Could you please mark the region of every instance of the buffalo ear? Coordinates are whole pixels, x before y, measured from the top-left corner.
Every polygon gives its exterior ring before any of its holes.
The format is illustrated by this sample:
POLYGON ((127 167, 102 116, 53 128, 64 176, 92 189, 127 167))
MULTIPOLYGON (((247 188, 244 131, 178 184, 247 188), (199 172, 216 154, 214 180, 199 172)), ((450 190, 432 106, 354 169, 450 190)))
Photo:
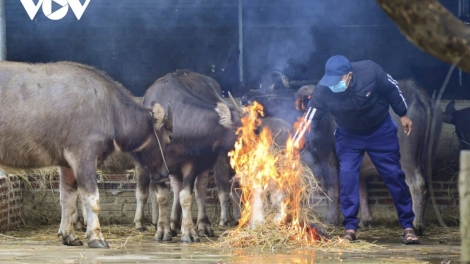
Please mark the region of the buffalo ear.
POLYGON ((167 130, 172 130, 173 126, 173 116, 171 108, 169 103, 168 105, 167 108, 167 116, 166 116, 164 121, 164 125, 167 130))
POLYGON ((446 109, 442 116, 443 116, 442 120, 444 123, 453 124, 454 124, 453 119, 454 114, 456 110, 455 107, 455 101, 453 100, 446 105, 446 109))
POLYGON ((225 103, 219 102, 216 105, 215 111, 216 111, 219 117, 219 124, 225 127, 226 128, 231 129, 233 125, 232 119, 231 112, 229 108, 225 103))
POLYGON ((158 103, 154 101, 151 103, 152 109, 152 114, 154 125, 154 126, 157 130, 161 128, 162 127, 164 123, 165 113, 163 106, 158 103))

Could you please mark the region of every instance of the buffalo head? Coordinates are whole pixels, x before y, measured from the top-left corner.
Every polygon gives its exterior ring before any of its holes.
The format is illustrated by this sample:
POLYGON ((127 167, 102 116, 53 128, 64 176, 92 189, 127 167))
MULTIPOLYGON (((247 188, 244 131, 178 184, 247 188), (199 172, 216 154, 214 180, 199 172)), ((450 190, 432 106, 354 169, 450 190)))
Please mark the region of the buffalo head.
POLYGON ((147 142, 137 149, 133 151, 135 157, 142 168, 149 174, 151 179, 155 181, 159 181, 163 178, 167 178, 169 174, 165 159, 165 154, 168 144, 171 142, 173 134, 173 121, 172 112, 170 106, 168 105, 167 115, 165 115, 165 110, 160 104, 153 102, 150 110, 153 124, 153 130, 149 132, 152 134, 147 142))
POLYGON ((470 150, 470 107, 459 110, 455 110, 455 102, 452 100, 447 104, 445 113, 443 113, 443 122, 446 123, 451 124, 455 126, 455 130, 459 140, 460 150, 470 150))

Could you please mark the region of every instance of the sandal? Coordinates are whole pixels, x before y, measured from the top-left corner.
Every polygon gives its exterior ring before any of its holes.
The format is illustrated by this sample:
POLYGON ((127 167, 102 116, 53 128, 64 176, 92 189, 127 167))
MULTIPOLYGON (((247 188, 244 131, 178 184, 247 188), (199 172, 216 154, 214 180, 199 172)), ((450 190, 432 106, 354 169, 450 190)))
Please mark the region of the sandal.
POLYGON ((420 242, 414 231, 414 229, 410 228, 408 228, 404 230, 403 235, 401 238, 402 242, 406 245, 415 244, 420 244, 420 242))
POLYGON ((357 240, 356 233, 354 231, 346 230, 345 232, 345 236, 344 234, 343 239, 345 239, 349 241, 355 241, 357 240))

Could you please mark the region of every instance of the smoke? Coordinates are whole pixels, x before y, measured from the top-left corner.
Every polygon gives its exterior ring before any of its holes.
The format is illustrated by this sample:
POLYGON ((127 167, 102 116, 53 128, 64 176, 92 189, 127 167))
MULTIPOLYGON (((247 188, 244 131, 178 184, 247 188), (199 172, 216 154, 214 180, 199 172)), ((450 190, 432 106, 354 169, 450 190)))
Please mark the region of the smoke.
MULTIPOLYGON (((65 18, 55 21, 49 20, 40 9, 32 22, 19 0, 7 0, 6 4, 7 42, 7 59, 16 61, 45 62, 68 60, 91 65, 106 72, 138 96, 142 96, 146 89, 158 78, 177 69, 187 69, 211 76, 224 83, 224 78, 237 81, 238 77, 238 66, 236 58, 239 40, 238 15, 238 1, 212 0, 184 0, 132 1, 91 0, 81 19, 77 20, 70 7, 65 18)), ((403 37, 374 1, 350 0, 290 0, 241 0, 243 5, 243 63, 245 82, 249 82, 261 73, 273 70, 282 71, 291 78, 314 79, 321 77, 325 61, 332 55, 343 54, 353 60, 371 59, 378 62, 393 75, 406 75, 409 65, 420 56, 418 51, 403 37)))

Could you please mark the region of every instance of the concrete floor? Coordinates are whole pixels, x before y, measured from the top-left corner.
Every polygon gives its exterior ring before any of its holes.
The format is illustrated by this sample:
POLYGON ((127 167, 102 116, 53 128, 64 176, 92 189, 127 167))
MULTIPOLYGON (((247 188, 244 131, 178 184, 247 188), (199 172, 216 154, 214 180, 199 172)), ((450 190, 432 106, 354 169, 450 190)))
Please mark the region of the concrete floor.
MULTIPOLYGON (((361 240, 375 245, 367 249, 355 249, 341 250, 333 248, 327 249, 308 249, 294 250, 278 249, 265 251, 240 249, 221 249, 216 247, 213 241, 217 238, 203 238, 201 243, 181 243, 179 237, 174 238, 173 242, 165 243, 158 243, 153 240, 154 230, 142 235, 113 235, 103 227, 103 232, 111 249, 91 249, 86 246, 76 247, 62 246, 60 238, 55 236, 59 225, 38 228, 24 235, 18 232, 9 232, 0 235, 0 263, 219 263, 254 263, 258 264, 271 263, 337 263, 341 262, 358 263, 459 263, 460 253, 459 227, 454 227, 448 230, 435 227, 427 230, 428 235, 421 237, 421 245, 403 245, 400 241, 401 230, 394 228, 388 229, 382 228, 362 230, 358 233, 361 240)), ((333 235, 342 233, 339 229, 332 232, 333 235)), ((219 229, 215 234, 220 235, 223 230, 219 229)), ((84 234, 78 231, 79 237, 84 234)))

